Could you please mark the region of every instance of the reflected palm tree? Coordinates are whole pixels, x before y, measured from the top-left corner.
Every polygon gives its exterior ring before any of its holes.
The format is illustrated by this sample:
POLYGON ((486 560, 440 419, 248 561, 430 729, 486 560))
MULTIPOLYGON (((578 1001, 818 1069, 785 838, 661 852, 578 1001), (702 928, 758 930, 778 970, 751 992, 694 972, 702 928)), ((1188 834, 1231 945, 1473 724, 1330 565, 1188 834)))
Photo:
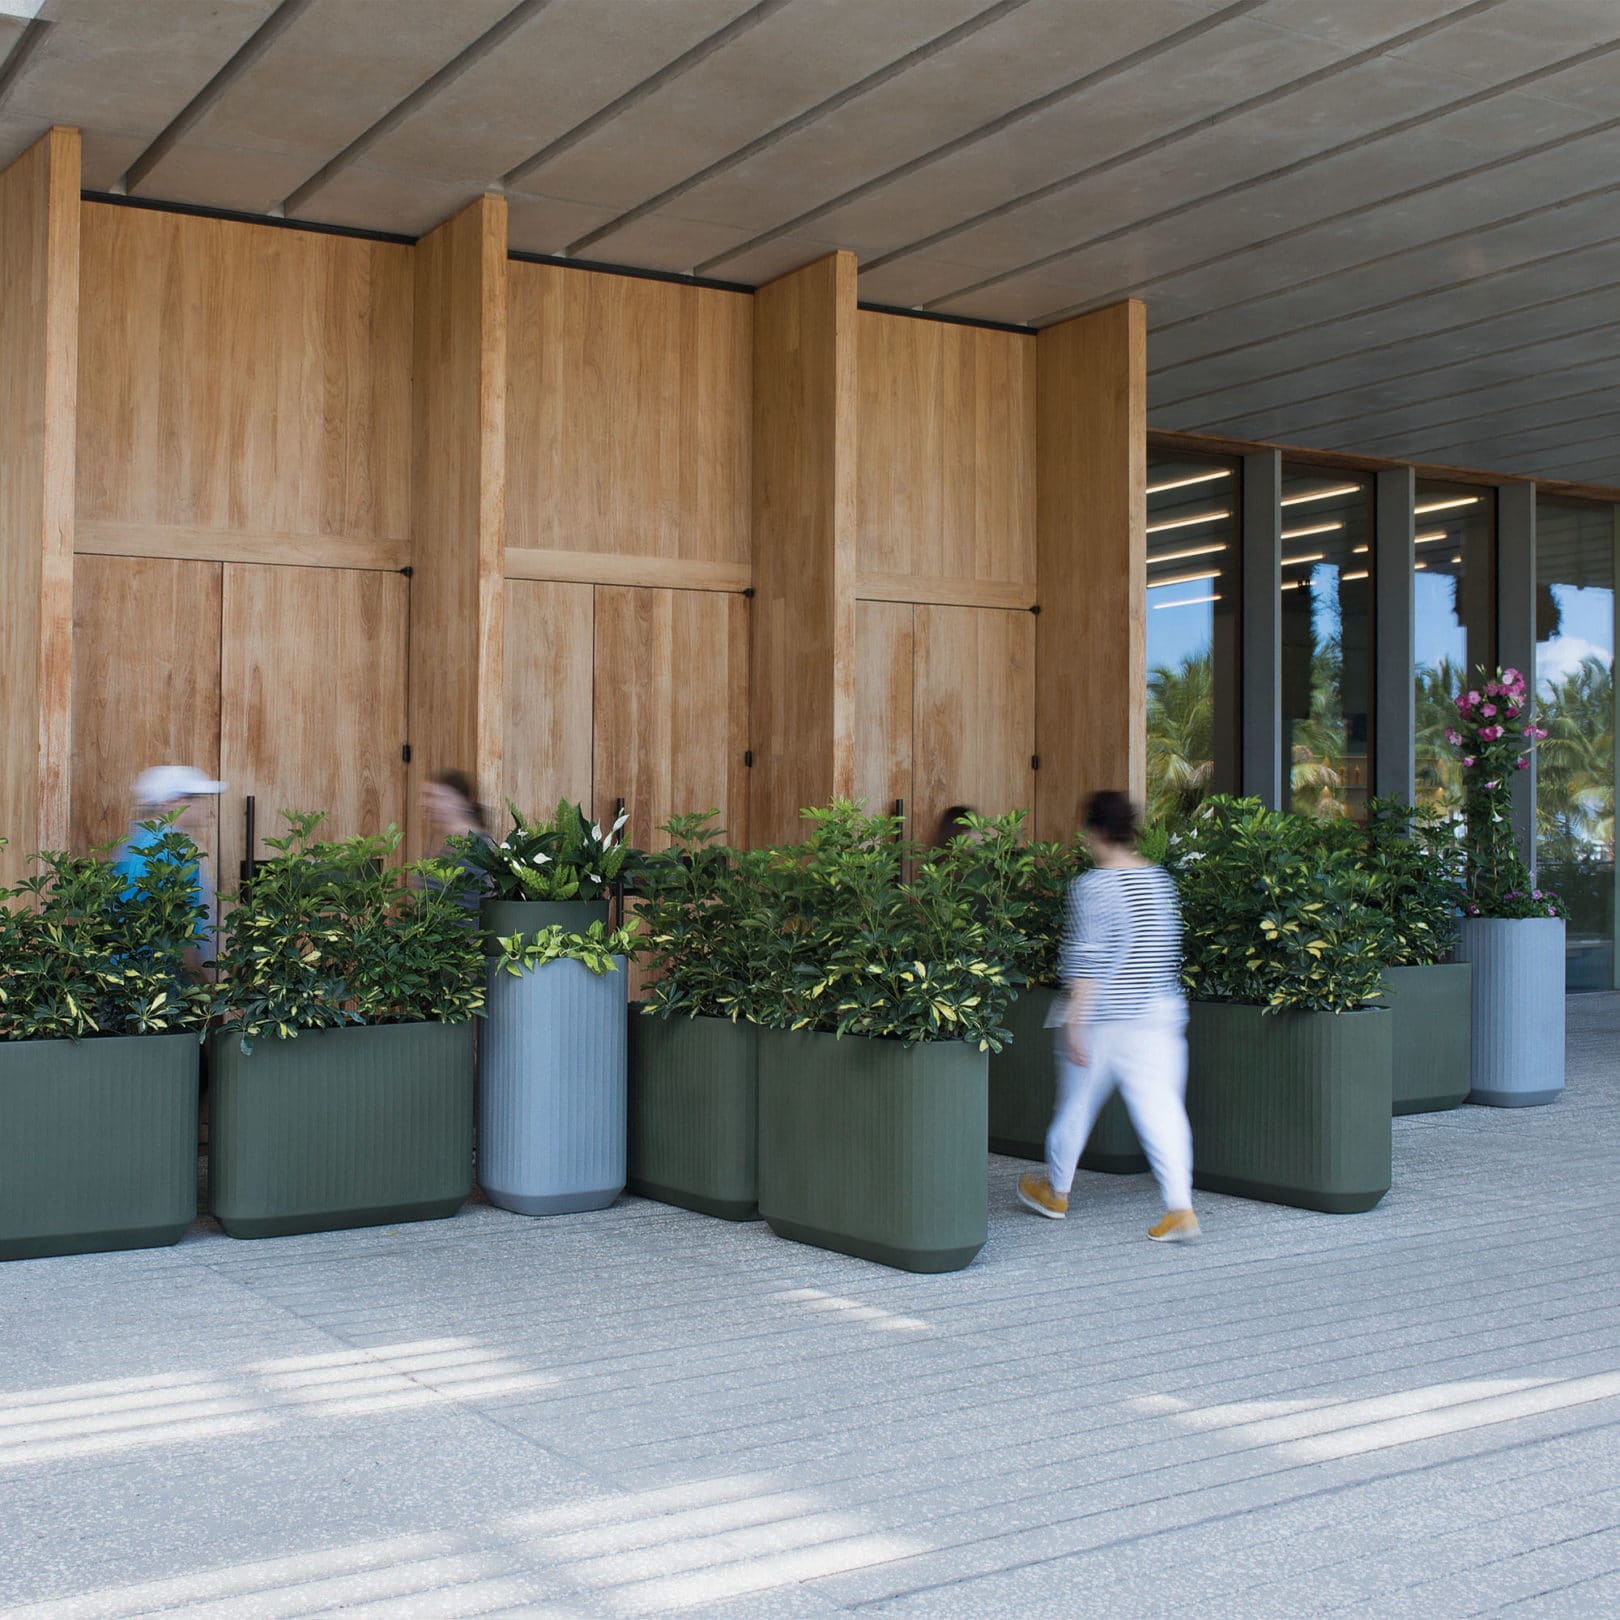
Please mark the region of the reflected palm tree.
POLYGON ((1290 746, 1290 805, 1295 814, 1318 817, 1339 817, 1347 814, 1344 765, 1347 747, 1341 692, 1342 662, 1338 640, 1330 639, 1314 652, 1311 660, 1311 703, 1309 717, 1292 723, 1290 746))
POLYGON ((1148 820, 1176 824, 1187 818, 1210 789, 1214 766, 1214 681, 1212 655, 1207 651, 1186 656, 1177 669, 1156 665, 1148 674, 1147 737, 1148 820))
POLYGON ((1550 735, 1540 743, 1537 789, 1538 842, 1555 858, 1612 861, 1615 835, 1614 766, 1615 703, 1612 665, 1597 656, 1587 656, 1577 668, 1557 682, 1543 683, 1537 697, 1537 717, 1550 735))
POLYGON ((1460 810, 1463 796, 1463 774, 1458 750, 1446 741, 1445 732, 1456 725, 1455 698, 1462 692, 1467 670, 1444 657, 1434 665, 1420 665, 1414 673, 1414 736, 1415 802, 1421 807, 1444 811, 1460 810))

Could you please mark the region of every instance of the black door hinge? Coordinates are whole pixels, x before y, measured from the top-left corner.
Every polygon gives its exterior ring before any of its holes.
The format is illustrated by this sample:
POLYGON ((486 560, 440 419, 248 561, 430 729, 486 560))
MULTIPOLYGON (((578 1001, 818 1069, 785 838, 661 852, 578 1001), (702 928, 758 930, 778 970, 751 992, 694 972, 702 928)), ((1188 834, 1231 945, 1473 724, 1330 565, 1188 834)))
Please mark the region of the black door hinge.
POLYGON ((409 763, 411 759, 411 747, 408 742, 401 745, 401 758, 403 762, 409 763))
POLYGON ((744 761, 745 767, 752 768, 754 761, 754 757, 752 749, 746 749, 744 756, 744 761))
POLYGON ((408 578, 413 578, 413 568, 409 564, 401 567, 399 571, 402 576, 408 578))
POLYGON ((1038 771, 1040 767, 1040 757, 1037 753, 1031 756, 1031 769, 1038 771))

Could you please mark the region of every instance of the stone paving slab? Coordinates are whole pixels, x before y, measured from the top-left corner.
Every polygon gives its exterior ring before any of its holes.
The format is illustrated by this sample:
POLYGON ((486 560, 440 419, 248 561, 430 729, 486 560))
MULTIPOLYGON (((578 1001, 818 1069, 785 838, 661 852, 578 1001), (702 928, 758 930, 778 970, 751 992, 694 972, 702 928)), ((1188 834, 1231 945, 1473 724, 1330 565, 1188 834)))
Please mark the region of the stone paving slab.
POLYGON ((991 1240, 969 1271, 949 1277, 912 1277, 633 1198, 591 1215, 529 1221, 474 1202, 453 1221, 243 1244, 204 1224, 174 1250, 11 1264, 0 1279, 0 1615, 44 1620, 133 1616, 516 1615, 575 1620, 678 1614, 726 1620, 820 1620, 840 1614, 1074 1616, 1514 1615, 1536 1620, 1620 1613, 1620 995, 1569 1001, 1568 1097, 1547 1110, 1463 1110, 1395 1121, 1396 1186, 1375 1212, 1339 1218, 1206 1195, 1203 1244, 1169 1250, 1142 1241, 1157 1204, 1148 1179, 1082 1176, 1068 1223, 1030 1219, 1011 1196, 1018 1163, 991 1159, 991 1240))

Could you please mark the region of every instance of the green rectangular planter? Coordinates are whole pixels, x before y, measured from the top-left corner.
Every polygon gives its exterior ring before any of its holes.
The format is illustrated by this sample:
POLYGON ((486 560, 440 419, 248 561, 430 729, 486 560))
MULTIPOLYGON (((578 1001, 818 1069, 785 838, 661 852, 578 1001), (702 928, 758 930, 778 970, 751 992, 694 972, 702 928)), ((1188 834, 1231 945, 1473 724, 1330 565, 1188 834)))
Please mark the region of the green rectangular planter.
POLYGON ((473 1172, 474 1024, 420 1023, 306 1030, 292 1039, 260 1039, 246 1056, 235 1036, 224 1032, 211 1041, 209 1209, 232 1237, 257 1238, 444 1217, 454 1214, 471 1193, 473 1172))
POLYGON ((0 1043, 0 1261, 165 1245, 176 1243, 196 1219, 199 1043, 196 1033, 0 1043))
POLYGON ((1447 1110, 1459 1107, 1471 1091, 1472 1035, 1471 988, 1472 966, 1465 962, 1410 967, 1392 967, 1385 970, 1385 999, 1391 1014, 1392 1071, 1392 1107, 1395 1115, 1447 1110))
POLYGON ((1391 1184, 1391 1013, 1377 1008, 1347 1013, 1295 1012, 1267 1015, 1254 1005, 1194 1002, 1189 1006, 1187 1107, 1194 1140, 1194 1184, 1202 1189, 1332 1213, 1364 1212, 1379 1203, 1391 1184))
POLYGON ((949 1272, 969 1265, 987 1237, 987 1069, 985 1056, 962 1042, 927 1043, 906 1049, 899 1042, 823 1033, 759 1031, 759 1208, 772 1230, 787 1238, 913 1272, 949 1272))
MULTIPOLYGON (((1057 1032, 1046 1027, 1046 1019, 1060 992, 1049 988, 1026 988, 1014 1000, 1005 1019, 1014 1037, 1010 1045, 989 1056, 989 1148, 998 1154, 1044 1162, 1046 1133, 1053 1114, 1055 1098, 1055 1059, 1053 1045, 1057 1032)), ((1148 1167, 1123 1100, 1116 1091, 1101 1109, 1079 1163, 1084 1169, 1115 1174, 1144 1173, 1148 1167)))
POLYGON ((730 1220, 746 1221, 758 1219, 758 1151, 757 1028, 716 1017, 648 1017, 632 1006, 629 1027, 628 1190, 645 1197, 730 1220))

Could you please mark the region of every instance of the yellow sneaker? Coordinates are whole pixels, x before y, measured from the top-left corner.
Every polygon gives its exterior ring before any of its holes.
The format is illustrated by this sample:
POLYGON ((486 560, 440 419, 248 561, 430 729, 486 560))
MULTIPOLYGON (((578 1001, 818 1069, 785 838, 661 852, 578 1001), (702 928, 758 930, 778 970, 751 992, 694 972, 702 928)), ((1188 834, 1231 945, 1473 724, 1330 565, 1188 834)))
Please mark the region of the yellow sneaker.
POLYGON ((1150 1240, 1160 1242, 1177 1242, 1194 1240, 1200 1236, 1199 1224, 1193 1211, 1189 1209, 1167 1211, 1148 1231, 1147 1235, 1150 1240))
POLYGON ((1030 1210, 1049 1219, 1060 1220, 1066 1217, 1069 1201, 1067 1196, 1054 1192, 1045 1174, 1027 1173, 1018 1180, 1017 1192, 1020 1201, 1030 1210))

